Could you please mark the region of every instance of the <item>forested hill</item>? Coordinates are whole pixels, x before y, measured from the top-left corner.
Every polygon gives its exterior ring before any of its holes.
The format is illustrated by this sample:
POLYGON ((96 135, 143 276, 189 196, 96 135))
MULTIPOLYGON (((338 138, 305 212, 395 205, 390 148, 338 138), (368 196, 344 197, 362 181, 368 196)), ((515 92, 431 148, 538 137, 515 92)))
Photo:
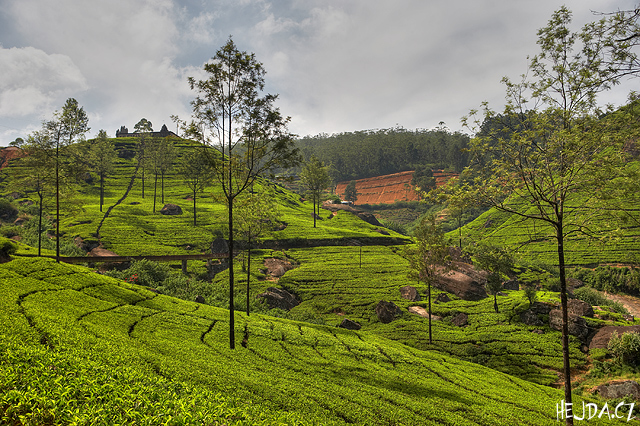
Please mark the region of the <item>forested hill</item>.
POLYGON ((364 178, 423 168, 449 169, 459 172, 467 165, 467 155, 464 151, 469 141, 469 136, 457 132, 453 133, 445 129, 428 130, 420 129, 415 131, 397 127, 397 128, 349 132, 330 135, 324 134, 304 137, 297 142, 306 160, 313 154, 326 164, 332 165, 334 170, 333 180, 340 181, 364 178))

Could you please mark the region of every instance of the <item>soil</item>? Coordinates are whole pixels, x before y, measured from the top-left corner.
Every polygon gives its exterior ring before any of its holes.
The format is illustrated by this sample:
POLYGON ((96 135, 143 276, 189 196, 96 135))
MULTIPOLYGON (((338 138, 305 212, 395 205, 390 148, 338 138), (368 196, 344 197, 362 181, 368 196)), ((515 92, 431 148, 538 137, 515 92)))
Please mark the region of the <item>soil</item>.
MULTIPOLYGON (((356 180, 356 189, 358 193, 357 204, 391 204, 397 201, 419 201, 419 195, 411 184, 413 171, 406 171, 398 173, 356 180)), ((437 186, 443 185, 450 178, 458 175, 455 173, 447 173, 440 171, 433 171, 437 186)), ((343 195, 346 187, 350 181, 345 181, 337 184, 336 188, 336 192, 339 196, 343 195)))
POLYGON ((612 294, 605 292, 604 295, 609 299, 613 300, 622 304, 629 312, 632 315, 636 318, 640 318, 640 298, 628 295, 616 294, 612 294))
POLYGON ((9 147, 0 150, 0 170, 7 166, 11 160, 18 158, 24 157, 26 155, 22 149, 15 147, 9 147))

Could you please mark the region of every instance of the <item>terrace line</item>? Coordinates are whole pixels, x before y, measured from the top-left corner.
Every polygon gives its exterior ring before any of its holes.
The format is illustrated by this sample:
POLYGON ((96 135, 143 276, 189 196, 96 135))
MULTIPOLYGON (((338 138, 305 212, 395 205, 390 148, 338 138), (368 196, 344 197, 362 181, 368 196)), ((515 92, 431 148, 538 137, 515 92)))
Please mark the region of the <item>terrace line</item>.
POLYGON ((17 255, 23 257, 42 257, 56 259, 61 262, 69 263, 73 264, 78 263, 100 263, 98 262, 109 263, 126 262, 144 260, 163 262, 182 261, 182 272, 186 273, 188 260, 229 259, 229 253, 210 253, 208 254, 171 255, 152 255, 130 256, 75 256, 71 257, 41 256, 33 255, 29 254, 17 255))

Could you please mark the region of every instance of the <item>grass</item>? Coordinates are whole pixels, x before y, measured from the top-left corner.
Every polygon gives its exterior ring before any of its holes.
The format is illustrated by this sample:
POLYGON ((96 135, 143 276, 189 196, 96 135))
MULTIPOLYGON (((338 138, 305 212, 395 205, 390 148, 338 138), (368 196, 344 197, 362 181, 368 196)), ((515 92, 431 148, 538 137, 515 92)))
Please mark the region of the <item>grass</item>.
MULTIPOLYGON (((218 234, 226 235, 226 207, 221 202, 221 190, 218 184, 212 184, 197 200, 197 226, 193 226, 193 202, 189 198, 192 194, 173 168, 165 178, 165 203, 179 204, 184 214, 175 216, 163 215, 159 213, 162 206, 159 182, 155 213, 153 209, 153 176, 147 171, 145 178, 145 198, 142 197, 142 184, 139 172, 129 196, 111 212, 100 230, 102 246, 121 255, 152 254, 188 254, 187 245, 192 250, 207 251, 218 234)), ((256 191, 270 194, 278 203, 279 219, 287 226, 282 230, 272 232, 263 238, 279 244, 348 239, 391 240, 405 237, 392 231, 388 237, 376 232, 377 228, 344 211, 331 218, 328 211, 322 210, 317 228, 313 228, 313 207, 310 201, 302 201, 299 196, 267 180, 260 180, 256 186, 256 191)), ((61 231, 64 241, 71 242, 76 236, 86 240, 97 240, 96 231, 108 208, 116 203, 124 193, 128 185, 135 166, 135 159, 117 158, 114 176, 107 177, 105 185, 105 201, 103 212, 99 212, 99 183, 97 179, 90 183, 82 182, 74 185, 73 197, 66 198, 61 210, 61 231)), ((18 188, 23 188, 21 202, 37 202, 36 195, 20 185, 17 179, 20 174, 28 173, 17 159, 1 172, 0 193, 9 194, 18 188)), ((135 149, 135 141, 131 138, 118 138, 113 140, 118 151, 135 149)), ((177 154, 175 165, 193 142, 181 139, 174 139, 177 154)), ((50 193, 45 205, 49 216, 53 214, 53 199, 50 193)), ((33 218, 33 212, 28 216, 33 218)))
POLYGON ((7 325, 0 330, 0 422, 11 424, 125 424, 330 425, 359 424, 508 425, 515 424, 546 425, 556 420, 555 406, 563 397, 560 391, 522 380, 433 351, 421 351, 365 331, 357 332, 260 315, 237 315, 237 336, 247 335, 249 344, 234 351, 228 350, 228 312, 220 309, 159 295, 141 287, 95 273, 84 267, 58 264, 48 259, 17 259, 0 266, 0 320, 7 325))

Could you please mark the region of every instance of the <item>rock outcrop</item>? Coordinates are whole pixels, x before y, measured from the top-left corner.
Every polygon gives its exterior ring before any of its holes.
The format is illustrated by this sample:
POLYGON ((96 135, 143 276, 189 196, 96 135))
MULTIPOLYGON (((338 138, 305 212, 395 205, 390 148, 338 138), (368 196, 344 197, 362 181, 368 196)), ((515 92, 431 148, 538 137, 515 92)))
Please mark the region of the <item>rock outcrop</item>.
POLYGON ((540 326, 544 325, 543 316, 549 314, 552 309, 552 306, 544 303, 538 302, 534 302, 530 307, 530 308, 520 314, 520 318, 523 323, 527 325, 536 326, 540 326))
POLYGON ((640 385, 636 381, 630 380, 622 381, 613 382, 601 385, 596 388, 599 395, 604 398, 611 399, 617 399, 629 396, 636 400, 640 400, 640 385))
POLYGON ((451 318, 451 324, 460 327, 464 327, 468 325, 468 315, 465 313, 458 313, 451 318))
POLYGON ((376 306, 375 311, 378 318, 381 322, 386 324, 391 322, 398 316, 402 314, 402 312, 400 308, 392 302, 386 301, 380 301, 376 306))
POLYGON ((411 286, 407 286, 400 288, 401 297, 408 300, 413 301, 420 301, 421 299, 417 289, 415 287, 411 286))
MULTIPOLYGON (((428 318, 429 317, 429 313, 428 312, 425 308, 418 306, 412 306, 408 308, 408 312, 413 314, 418 315, 424 318, 428 318)), ((438 321, 442 320, 442 318, 438 316, 432 314, 430 318, 434 321, 438 321)))
POLYGON ((577 299, 568 299, 567 304, 568 313, 571 314, 580 316, 593 317, 594 313, 593 307, 589 304, 581 300, 577 299))
POLYGON ((358 323, 352 320, 348 319, 345 318, 337 327, 343 328, 351 330, 360 330, 362 326, 358 323))
POLYGON ((284 310, 289 310, 296 306, 300 303, 292 294, 285 290, 273 287, 269 287, 266 292, 259 295, 256 297, 264 299, 271 308, 278 308, 284 310))
POLYGON ((606 326, 599 329, 597 331, 591 338, 589 345, 589 349, 600 348, 607 348, 609 340, 614 332, 615 332, 619 335, 630 332, 640 333, 640 324, 635 326, 606 326))
POLYGON ((461 262, 454 262, 454 270, 447 272, 442 272, 434 282, 434 286, 449 293, 452 293, 464 300, 477 301, 487 297, 484 285, 486 282, 487 272, 476 270, 472 265, 461 262))
MULTIPOLYGON (((585 340, 589 334, 590 330, 587 326, 585 319, 577 315, 569 313, 568 316, 568 331, 570 335, 574 335, 582 340, 585 340)), ((562 309, 552 309, 549 314, 549 325, 553 330, 562 331, 562 309)))
POLYGON ((166 215, 181 215, 183 212, 180 206, 179 206, 175 204, 166 204, 160 211, 161 214, 166 215))

